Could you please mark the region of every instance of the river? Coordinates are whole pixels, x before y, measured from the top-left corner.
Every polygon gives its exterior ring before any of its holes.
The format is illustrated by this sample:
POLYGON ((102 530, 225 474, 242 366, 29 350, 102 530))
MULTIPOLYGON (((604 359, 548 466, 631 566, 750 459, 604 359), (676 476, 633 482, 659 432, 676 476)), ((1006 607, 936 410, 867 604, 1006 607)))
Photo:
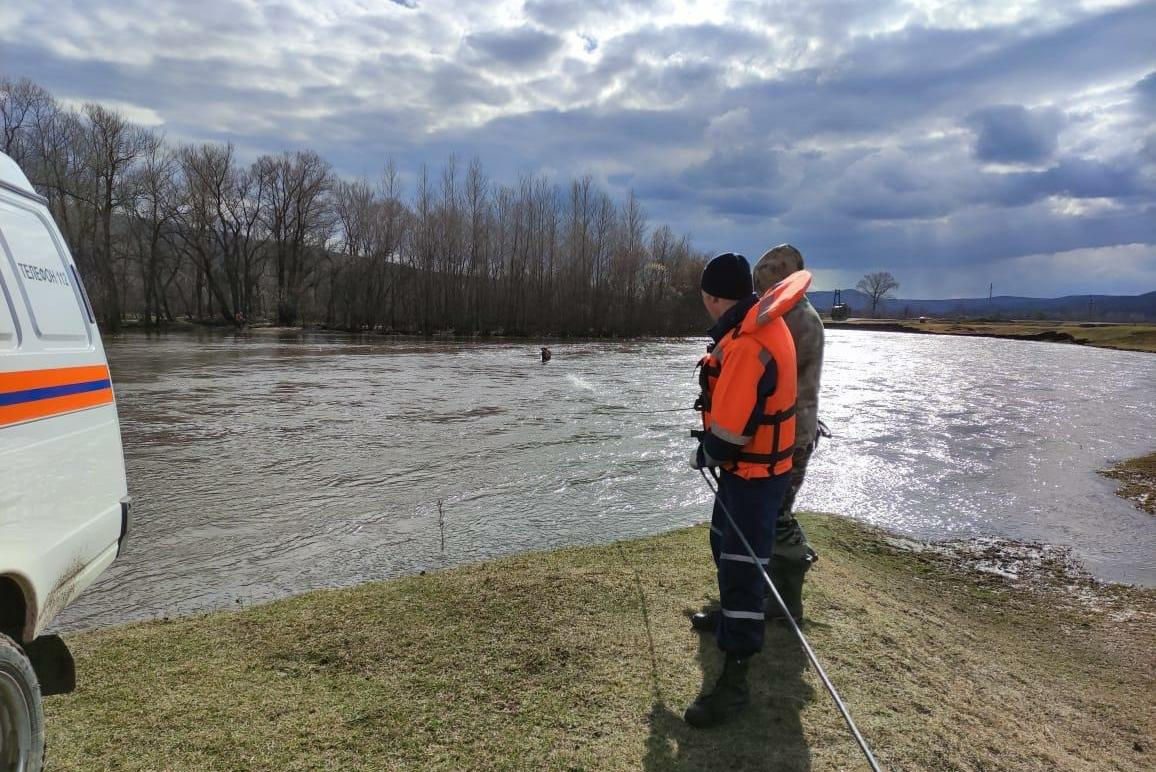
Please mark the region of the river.
MULTIPOLYGON (((236 606, 324 587, 342 586, 528 550, 604 542, 668 530, 706 519, 710 493, 688 465, 694 412, 672 410, 692 404, 697 388, 693 368, 706 339, 554 344, 552 362, 541 364, 535 344, 426 342, 260 331, 238 334, 127 335, 107 342, 120 413, 136 526, 124 556, 58 620, 57 629, 77 629, 236 606)), ((1114 495, 1114 483, 1095 474, 1113 461, 1151 451, 1156 430, 1156 356, 1047 343, 830 330, 820 413, 835 434, 813 458, 799 508, 834 512, 920 538, 1005 537, 1069 546, 1091 572, 1104 579, 1156 586, 1156 520, 1114 495)))

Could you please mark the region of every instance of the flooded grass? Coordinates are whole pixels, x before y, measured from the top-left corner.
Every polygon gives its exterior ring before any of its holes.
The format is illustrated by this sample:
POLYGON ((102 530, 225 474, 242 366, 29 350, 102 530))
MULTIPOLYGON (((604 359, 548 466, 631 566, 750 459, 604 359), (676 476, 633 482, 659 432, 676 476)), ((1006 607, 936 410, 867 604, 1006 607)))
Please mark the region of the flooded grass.
MULTIPOLYGON (((717 596, 704 526, 611 545, 531 554, 349 589, 317 592, 242 610, 70 636, 78 663, 78 692, 48 699, 49 761, 56 770, 554 769, 581 770, 768 769, 861 769, 863 763, 840 718, 786 628, 770 626, 765 651, 753 664, 754 702, 746 717, 717 731, 692 731, 679 716, 721 662, 712 639, 692 633, 686 616, 717 596)), ((847 519, 812 515, 804 521, 822 557, 807 586, 807 633, 884 767, 905 769, 1150 769, 1153 763, 1152 710, 1156 591, 1095 583, 1063 572, 1022 582, 1023 571, 976 571, 950 550, 912 548, 847 519)))
POLYGON ((1117 491, 1118 495, 1135 503, 1137 507, 1151 514, 1156 514, 1156 452, 1144 456, 1122 462, 1100 473, 1121 483, 1117 491))

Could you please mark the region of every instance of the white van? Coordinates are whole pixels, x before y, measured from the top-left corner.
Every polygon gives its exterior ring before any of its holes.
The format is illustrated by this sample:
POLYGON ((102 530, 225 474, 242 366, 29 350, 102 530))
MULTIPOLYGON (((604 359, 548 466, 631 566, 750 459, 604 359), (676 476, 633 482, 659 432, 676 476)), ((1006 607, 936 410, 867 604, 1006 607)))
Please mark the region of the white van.
POLYGON ((130 523, 130 509, 117 412, 106 357, 88 298, 67 247, 45 204, 13 160, 0 152, 0 770, 40 770, 43 753, 43 718, 40 695, 71 690, 74 679, 71 657, 58 637, 41 635, 54 616, 80 594, 120 554, 130 523))

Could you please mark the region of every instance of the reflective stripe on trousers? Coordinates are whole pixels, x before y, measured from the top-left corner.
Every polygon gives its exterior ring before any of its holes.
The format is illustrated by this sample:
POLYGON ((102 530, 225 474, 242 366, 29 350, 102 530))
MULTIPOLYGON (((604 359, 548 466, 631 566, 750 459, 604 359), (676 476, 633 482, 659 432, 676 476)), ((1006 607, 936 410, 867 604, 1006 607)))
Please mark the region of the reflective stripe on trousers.
MULTIPOLYGON (((766 586, 754 562, 733 530, 721 507, 716 501, 712 518, 710 539, 712 554, 716 564, 722 613, 715 635, 721 650, 739 656, 745 656, 761 650, 765 628, 765 606, 766 586)), ((765 568, 773 549, 776 519, 790 479, 789 473, 770 478, 747 480, 724 471, 720 476, 719 493, 765 568)))

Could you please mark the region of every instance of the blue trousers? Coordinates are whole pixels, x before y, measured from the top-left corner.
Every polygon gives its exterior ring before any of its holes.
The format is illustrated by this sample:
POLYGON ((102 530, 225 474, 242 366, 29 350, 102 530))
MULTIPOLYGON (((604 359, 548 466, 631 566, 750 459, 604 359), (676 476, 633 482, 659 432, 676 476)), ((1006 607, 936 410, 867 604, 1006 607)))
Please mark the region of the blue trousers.
MULTIPOLYGON (((716 499, 714 506, 710 534, 711 551, 716 565, 721 605, 721 615, 715 634, 719 649, 734 656, 745 657, 761 650, 765 631, 765 602, 767 587, 757 567, 716 499)), ((764 569, 768 571, 775 541, 776 520, 791 478, 790 473, 768 478, 748 480, 723 471, 718 485, 719 495, 756 554, 764 569)))

